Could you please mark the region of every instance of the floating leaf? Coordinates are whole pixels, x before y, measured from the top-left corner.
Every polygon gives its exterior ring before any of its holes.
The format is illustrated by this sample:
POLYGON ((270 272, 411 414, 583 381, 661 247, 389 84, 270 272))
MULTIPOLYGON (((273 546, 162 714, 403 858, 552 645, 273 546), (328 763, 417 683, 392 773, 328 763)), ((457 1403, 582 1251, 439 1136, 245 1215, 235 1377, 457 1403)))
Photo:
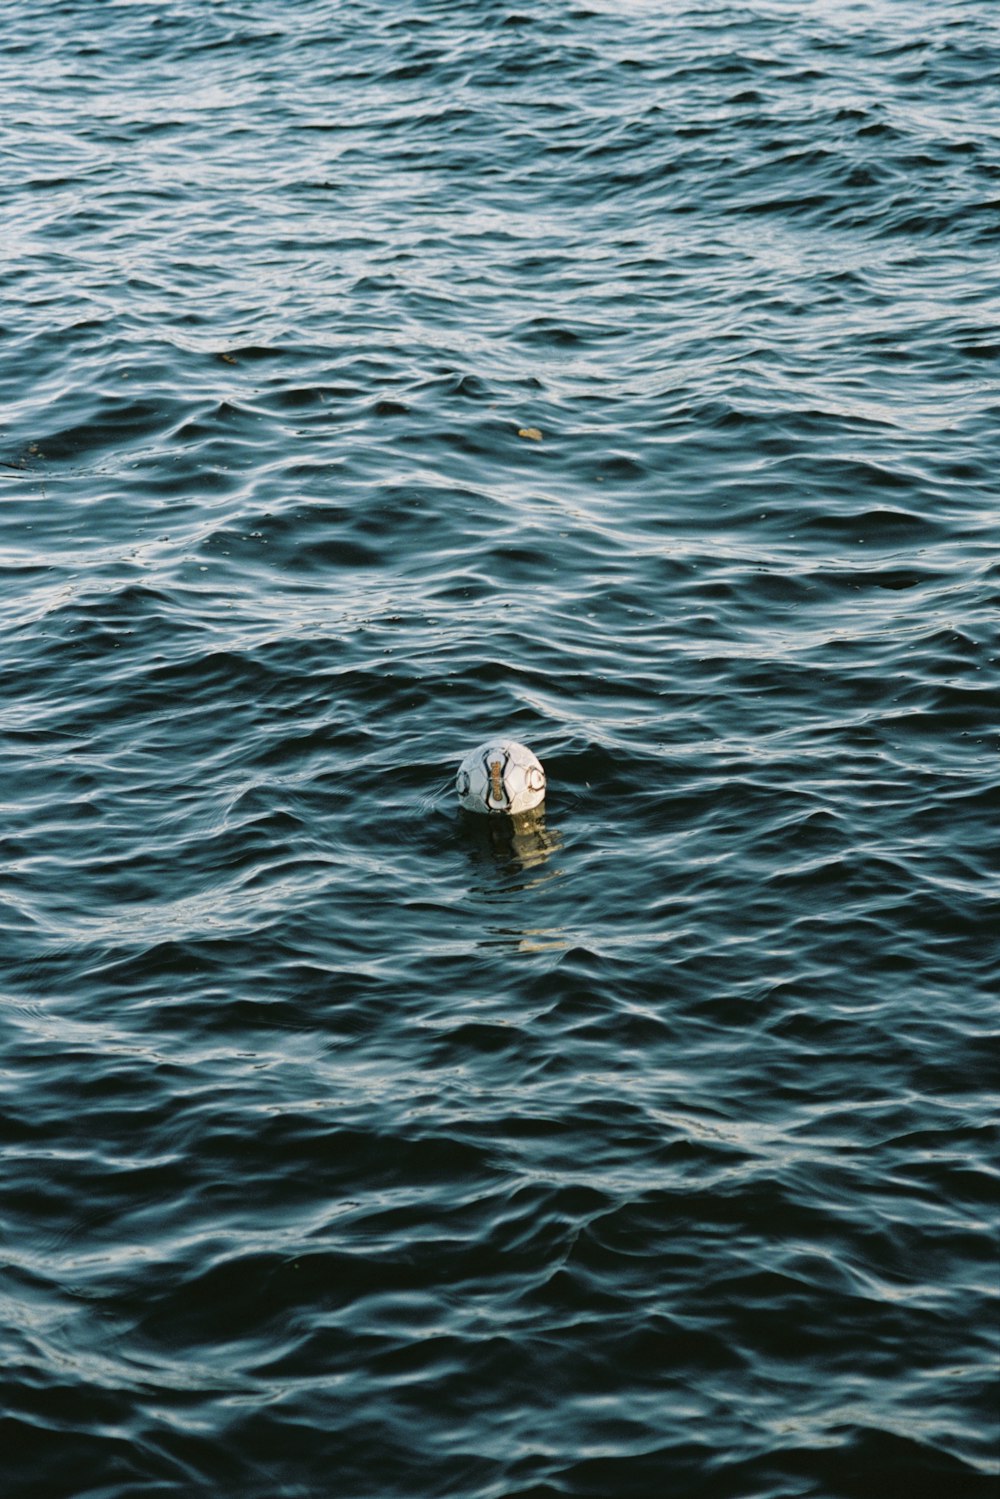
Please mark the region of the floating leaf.
POLYGON ((542 433, 539 429, 532 427, 523 427, 518 430, 518 436, 525 439, 529 439, 533 441, 542 441, 542 433))

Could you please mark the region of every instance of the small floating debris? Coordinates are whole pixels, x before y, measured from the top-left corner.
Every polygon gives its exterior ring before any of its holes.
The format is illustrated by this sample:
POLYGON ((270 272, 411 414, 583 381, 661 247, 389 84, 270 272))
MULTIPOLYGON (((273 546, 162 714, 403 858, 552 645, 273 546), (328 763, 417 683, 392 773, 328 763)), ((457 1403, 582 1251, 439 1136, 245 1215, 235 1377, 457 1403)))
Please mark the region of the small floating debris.
POLYGON ((518 437, 534 441, 541 441, 543 436, 542 432, 538 429, 534 427, 523 427, 518 429, 518 437))

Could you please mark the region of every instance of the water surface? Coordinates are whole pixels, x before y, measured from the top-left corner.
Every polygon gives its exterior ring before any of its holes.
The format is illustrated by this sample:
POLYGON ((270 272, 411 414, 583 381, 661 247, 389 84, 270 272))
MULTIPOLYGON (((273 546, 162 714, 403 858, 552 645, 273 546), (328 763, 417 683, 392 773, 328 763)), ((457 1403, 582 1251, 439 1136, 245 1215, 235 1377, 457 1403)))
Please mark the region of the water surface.
POLYGON ((0 939, 1 1470, 6 1496, 406 1499, 800 1499, 994 1495, 998 1466, 995 1026, 998 790, 997 559, 1000 17, 988 0, 917 3, 401 3, 28 0, 2 6, 0 454, 0 711, 4 740, 0 939), (450 781, 464 751, 498 731, 530 743, 549 772, 546 817, 527 831, 458 817, 450 781))

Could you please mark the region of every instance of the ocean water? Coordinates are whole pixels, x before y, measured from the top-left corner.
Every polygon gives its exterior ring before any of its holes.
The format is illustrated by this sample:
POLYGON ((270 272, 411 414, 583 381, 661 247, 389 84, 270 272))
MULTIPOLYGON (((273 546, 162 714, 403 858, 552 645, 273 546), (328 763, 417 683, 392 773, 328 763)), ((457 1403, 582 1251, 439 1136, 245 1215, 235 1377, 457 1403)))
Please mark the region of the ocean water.
POLYGON ((245 1499, 921 1499, 997 1494, 997 1085, 1000 525, 1000 9, 989 0, 647 0, 382 0, 8 0, 0 6, 0 726, 0 1490, 7 1499, 122 1499, 210 1494, 245 1499), (463 752, 496 732, 530 743, 550 777, 545 814, 524 824, 459 815, 452 780, 463 752))

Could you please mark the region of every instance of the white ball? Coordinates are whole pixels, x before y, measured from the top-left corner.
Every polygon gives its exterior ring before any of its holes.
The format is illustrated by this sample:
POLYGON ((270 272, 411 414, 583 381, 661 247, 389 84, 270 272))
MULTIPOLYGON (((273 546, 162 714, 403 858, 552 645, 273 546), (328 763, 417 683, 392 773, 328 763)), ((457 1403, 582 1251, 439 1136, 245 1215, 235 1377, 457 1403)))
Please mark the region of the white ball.
POLYGON ((489 814, 505 813, 514 815, 537 807, 544 800, 546 780, 542 765, 530 749, 515 740, 490 740, 477 747, 464 758, 457 773, 456 788, 461 806, 470 811, 489 814))

